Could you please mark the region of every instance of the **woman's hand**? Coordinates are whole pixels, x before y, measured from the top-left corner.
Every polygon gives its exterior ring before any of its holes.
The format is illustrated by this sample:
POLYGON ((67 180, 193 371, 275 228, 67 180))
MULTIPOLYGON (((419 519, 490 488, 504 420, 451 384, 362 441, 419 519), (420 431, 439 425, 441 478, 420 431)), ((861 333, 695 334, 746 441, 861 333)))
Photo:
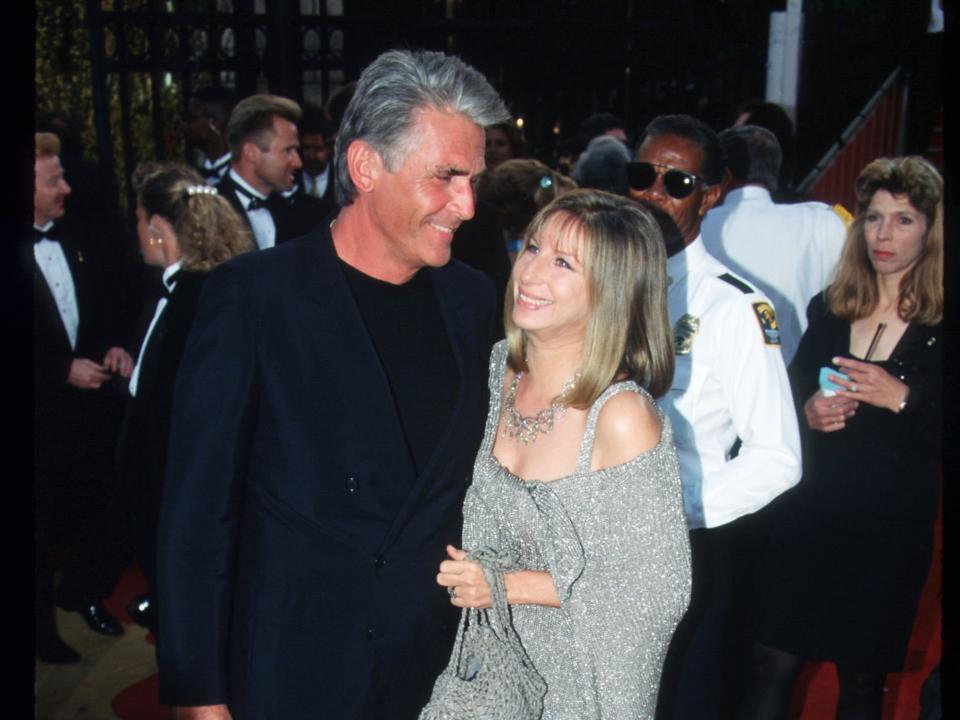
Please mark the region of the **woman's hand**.
POLYGON ((462 608, 491 608, 491 593, 482 568, 479 563, 466 559, 467 553, 448 544, 446 548, 450 559, 442 562, 437 579, 438 584, 452 591, 450 601, 452 605, 462 608))
MULTIPOLYGON (((847 420, 853 417, 858 405, 858 401, 839 395, 828 397, 823 395, 822 391, 818 391, 808 399, 804 407, 806 422, 811 429, 823 432, 833 432, 843 429, 847 420)), ((829 379, 839 384, 843 382, 841 378, 830 375, 829 379)))
POLYGON ((125 349, 118 347, 111 347, 104 356, 103 362, 103 366, 112 372, 120 374, 124 378, 129 378, 132 372, 134 365, 133 359, 125 349))
POLYGON ((897 413, 909 392, 908 386, 877 365, 843 357, 837 357, 832 360, 851 379, 848 381, 834 380, 846 390, 837 390, 838 397, 856 400, 897 413))

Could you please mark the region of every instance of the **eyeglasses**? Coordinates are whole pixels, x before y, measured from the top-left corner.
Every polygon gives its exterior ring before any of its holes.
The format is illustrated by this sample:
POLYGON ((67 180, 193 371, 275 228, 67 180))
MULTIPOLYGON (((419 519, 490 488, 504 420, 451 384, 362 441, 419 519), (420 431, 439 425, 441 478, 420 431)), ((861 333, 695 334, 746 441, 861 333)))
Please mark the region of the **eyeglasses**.
POLYGON ((687 197, 692 194, 696 187, 697 181, 704 181, 696 175, 681 170, 647 162, 629 162, 626 167, 628 182, 631 189, 638 191, 646 190, 654 185, 658 176, 662 174, 662 181, 665 191, 671 198, 679 200, 687 197))

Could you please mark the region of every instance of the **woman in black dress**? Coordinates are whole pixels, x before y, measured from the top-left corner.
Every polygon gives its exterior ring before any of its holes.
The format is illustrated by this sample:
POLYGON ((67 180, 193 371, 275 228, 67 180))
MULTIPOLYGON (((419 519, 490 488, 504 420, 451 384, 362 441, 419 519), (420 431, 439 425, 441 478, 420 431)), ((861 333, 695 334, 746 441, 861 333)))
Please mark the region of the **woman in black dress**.
POLYGON ((137 235, 145 264, 164 268, 162 292, 138 355, 129 386, 130 392, 118 449, 118 467, 129 498, 138 561, 151 592, 127 609, 137 621, 155 631, 156 611, 154 600, 156 539, 173 388, 177 370, 207 272, 219 264, 254 247, 248 228, 228 202, 191 169, 181 164, 146 164, 139 167, 134 178, 137 189, 137 235))
POLYGON ((811 301, 808 311, 809 326, 789 369, 803 434, 804 479, 771 507, 758 565, 754 675, 741 718, 787 718, 792 685, 805 660, 836 662, 841 690, 836 718, 880 718, 885 673, 901 670, 922 588, 930 567, 938 493, 941 392, 941 323, 943 308, 943 183, 938 171, 920 157, 874 160, 857 179, 858 214, 851 226, 834 283, 811 301), (832 390, 817 389, 821 367, 836 387, 832 390))

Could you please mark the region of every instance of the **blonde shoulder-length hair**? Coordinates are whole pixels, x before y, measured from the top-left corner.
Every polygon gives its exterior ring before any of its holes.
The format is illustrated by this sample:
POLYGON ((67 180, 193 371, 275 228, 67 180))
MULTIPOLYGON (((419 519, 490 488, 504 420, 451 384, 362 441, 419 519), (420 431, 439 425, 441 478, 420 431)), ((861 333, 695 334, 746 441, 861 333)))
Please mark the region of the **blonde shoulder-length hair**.
MULTIPOLYGON (((577 241, 586 275, 590 308, 579 380, 565 403, 569 406, 587 409, 614 380, 633 379, 657 398, 669 389, 674 374, 674 351, 667 306, 666 254, 660 228, 648 211, 628 199, 598 190, 574 190, 559 196, 536 214, 524 234, 521 254, 540 234, 549 220, 557 219, 551 226, 559 235, 577 241)), ((508 350, 508 366, 516 372, 526 371, 526 333, 513 323, 514 279, 508 286, 504 320, 508 350)))
POLYGON ((211 191, 197 172, 181 163, 165 163, 150 162, 139 165, 134 174, 134 186, 137 192, 137 202, 149 216, 158 215, 171 222, 181 253, 183 270, 208 272, 221 263, 241 253, 253 250, 255 246, 249 228, 226 199, 211 191))
POLYGON ((868 164, 856 180, 857 202, 857 215, 848 229, 847 238, 838 266, 835 280, 827 290, 826 301, 831 313, 850 322, 867 315, 875 308, 878 301, 878 285, 876 273, 869 259, 864 229, 865 219, 872 199, 877 191, 884 190, 895 196, 906 196, 913 208, 925 216, 927 228, 923 248, 918 259, 901 280, 899 289, 898 314, 903 321, 933 326, 942 320, 944 300, 943 281, 943 181, 939 172, 926 160, 918 156, 895 158, 880 158, 868 164))

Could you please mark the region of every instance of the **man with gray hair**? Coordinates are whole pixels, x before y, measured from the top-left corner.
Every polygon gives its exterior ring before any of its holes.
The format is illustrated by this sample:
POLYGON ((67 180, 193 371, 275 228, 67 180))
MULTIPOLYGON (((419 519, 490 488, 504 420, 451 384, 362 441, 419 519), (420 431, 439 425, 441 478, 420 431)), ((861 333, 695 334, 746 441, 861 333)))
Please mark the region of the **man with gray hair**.
POLYGON ((232 111, 226 128, 227 140, 231 156, 230 169, 216 186, 218 191, 249 225, 259 248, 265 249, 310 232, 323 218, 324 205, 317 199, 302 193, 289 193, 295 185, 295 172, 302 167, 297 126, 302 114, 300 106, 288 98, 266 94, 257 94, 241 100, 232 111))
POLYGON ((776 136, 767 129, 752 124, 725 129, 719 137, 727 158, 727 193, 722 204, 706 213, 701 230, 704 244, 709 253, 735 272, 755 285, 774 302, 779 320, 784 361, 789 365, 807 325, 806 309, 810 300, 830 282, 844 244, 846 229, 843 220, 828 206, 819 202, 788 204, 774 203, 770 195, 777 190, 782 155, 776 136))
POLYGON ((631 160, 631 152, 625 143, 619 139, 610 135, 601 135, 592 139, 577 160, 572 176, 580 188, 592 188, 626 196, 629 188, 626 167, 631 160))
POLYGON ((175 706, 177 718, 416 718, 449 656, 459 614, 433 580, 447 544, 459 546, 462 503, 486 417, 486 379, 495 305, 492 284, 479 273, 449 258, 454 230, 474 214, 473 181, 483 169, 484 126, 508 119, 506 107, 483 76, 460 60, 440 53, 393 51, 381 55, 362 73, 338 134, 335 152, 339 213, 334 222, 283 246, 226 263, 211 273, 177 376, 159 545, 161 702, 175 706))

